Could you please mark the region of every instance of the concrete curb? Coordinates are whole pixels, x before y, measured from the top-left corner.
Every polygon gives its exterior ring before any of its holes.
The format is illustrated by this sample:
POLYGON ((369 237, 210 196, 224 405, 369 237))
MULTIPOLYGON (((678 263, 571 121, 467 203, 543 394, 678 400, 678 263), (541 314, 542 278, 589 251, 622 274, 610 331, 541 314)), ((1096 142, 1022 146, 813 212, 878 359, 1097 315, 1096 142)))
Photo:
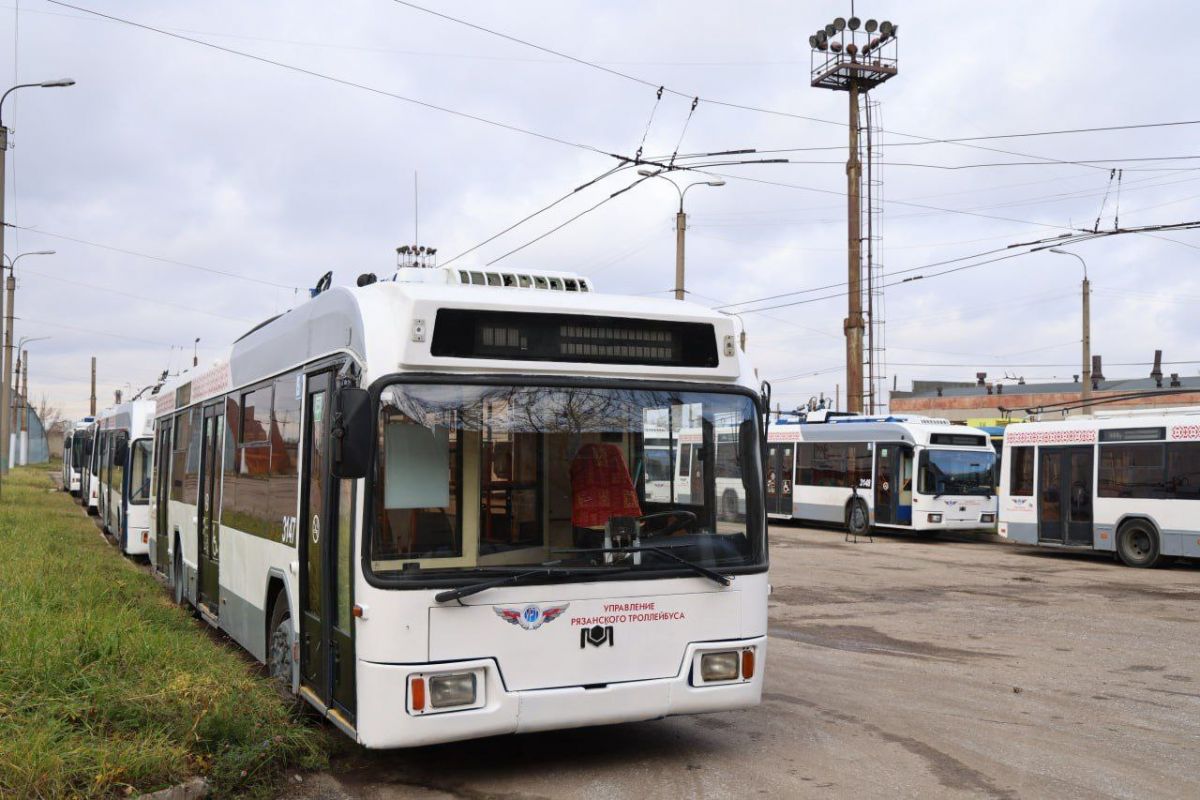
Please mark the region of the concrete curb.
POLYGON ((136 800, 199 800, 208 796, 209 787, 205 778, 195 777, 181 784, 151 793, 140 795, 136 800))

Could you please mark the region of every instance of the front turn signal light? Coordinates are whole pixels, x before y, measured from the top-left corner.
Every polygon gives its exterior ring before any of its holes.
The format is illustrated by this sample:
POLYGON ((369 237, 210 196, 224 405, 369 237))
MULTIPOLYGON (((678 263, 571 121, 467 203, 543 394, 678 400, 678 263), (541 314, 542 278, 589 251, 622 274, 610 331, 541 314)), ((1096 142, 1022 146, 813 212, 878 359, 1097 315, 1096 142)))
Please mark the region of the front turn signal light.
POLYGON ((755 668, 755 654, 753 649, 747 649, 742 652, 741 661, 741 675, 744 680, 748 680, 753 677, 755 668))
POLYGON ((412 705, 413 711, 424 711, 426 703, 426 690, 424 678, 417 677, 412 680, 410 686, 412 705))

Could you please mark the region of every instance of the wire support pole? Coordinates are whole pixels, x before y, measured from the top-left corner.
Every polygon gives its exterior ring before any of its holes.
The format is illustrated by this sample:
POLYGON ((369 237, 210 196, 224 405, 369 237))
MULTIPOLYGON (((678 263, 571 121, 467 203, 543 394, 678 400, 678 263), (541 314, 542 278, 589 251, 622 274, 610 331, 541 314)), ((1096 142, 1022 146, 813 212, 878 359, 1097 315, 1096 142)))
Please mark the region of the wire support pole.
POLYGON ((861 270, 861 161, 859 155, 859 83, 852 78, 849 85, 849 107, 847 181, 848 260, 847 265, 848 287, 847 285, 848 311, 844 324, 846 344, 846 391, 847 411, 860 414, 863 410, 863 328, 861 270))

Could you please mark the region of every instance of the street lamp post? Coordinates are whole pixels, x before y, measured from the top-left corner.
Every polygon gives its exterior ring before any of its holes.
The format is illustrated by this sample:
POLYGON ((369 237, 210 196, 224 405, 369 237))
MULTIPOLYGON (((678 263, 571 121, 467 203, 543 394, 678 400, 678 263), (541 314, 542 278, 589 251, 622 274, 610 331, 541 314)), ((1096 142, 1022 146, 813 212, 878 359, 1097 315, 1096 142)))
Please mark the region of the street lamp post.
POLYGON ((1086 261, 1076 253, 1058 248, 1049 248, 1050 252, 1057 254, 1072 256, 1078 259, 1083 266, 1082 293, 1082 383, 1081 402, 1085 404, 1080 411, 1087 416, 1091 414, 1090 406, 1086 404, 1092 398, 1092 379, 1090 345, 1090 282, 1088 278, 1086 261))
POLYGON ((17 346, 18 358, 14 378, 17 383, 16 397, 17 401, 18 417, 17 427, 13 432, 9 450, 9 462, 21 466, 27 465, 28 444, 29 387, 28 382, 28 353, 25 348, 27 344, 37 341, 48 340, 50 336, 31 337, 23 336, 17 346))
POLYGON ((685 244, 686 214, 684 210, 684 197, 687 191, 694 186, 702 185, 716 187, 725 185, 725 181, 721 179, 710 181, 698 181, 681 188, 678 184, 662 175, 662 171, 643 170, 638 170, 638 174, 646 178, 662 177, 670 183, 677 191, 679 195, 679 207, 676 220, 676 255, 675 300, 685 300, 685 244))
MULTIPOLYGON (((4 327, 5 331, 3 361, 3 379, 0 385, 0 472, 6 472, 11 463, 10 425, 13 421, 11 388, 13 377, 13 334, 15 291, 15 265, 23 257, 31 255, 52 255, 56 252, 52 250, 24 252, 9 260, 9 273, 6 284, 7 300, 3 307, 4 327)), ((0 277, 3 272, 3 265, 0 261, 0 277)), ((0 152, 0 164, 4 160, 0 152)), ((0 197, 4 193, 0 189, 0 197)))
MULTIPOLYGON (((56 88, 73 86, 75 82, 73 79, 66 78, 36 83, 19 84, 11 87, 0 96, 0 254, 4 253, 6 176, 5 172, 8 144, 8 130, 3 123, 3 103, 12 92, 25 88, 56 88)), ((11 304, 12 293, 15 288, 15 281, 10 270, 7 287, 10 305, 7 316, 7 334, 3 386, 0 390, 0 443, 7 443, 11 411, 11 327, 12 323, 11 304)), ((0 476, 8 471, 7 447, 0 447, 0 476)))

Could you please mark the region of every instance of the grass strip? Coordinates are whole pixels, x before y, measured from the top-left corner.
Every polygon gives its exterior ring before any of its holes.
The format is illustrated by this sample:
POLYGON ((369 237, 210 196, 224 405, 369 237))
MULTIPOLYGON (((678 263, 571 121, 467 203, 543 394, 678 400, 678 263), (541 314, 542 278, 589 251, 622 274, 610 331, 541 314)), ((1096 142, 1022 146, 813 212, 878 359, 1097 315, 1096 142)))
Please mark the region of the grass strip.
POLYGON ((95 525, 69 495, 54 489, 45 466, 12 469, 0 498, 0 797, 119 797, 157 790, 200 774, 208 778, 215 797, 258 797, 271 795, 286 769, 312 769, 325 767, 330 735, 318 726, 307 724, 297 705, 286 700, 244 653, 217 640, 185 611, 173 605, 159 583, 102 539, 95 525))

